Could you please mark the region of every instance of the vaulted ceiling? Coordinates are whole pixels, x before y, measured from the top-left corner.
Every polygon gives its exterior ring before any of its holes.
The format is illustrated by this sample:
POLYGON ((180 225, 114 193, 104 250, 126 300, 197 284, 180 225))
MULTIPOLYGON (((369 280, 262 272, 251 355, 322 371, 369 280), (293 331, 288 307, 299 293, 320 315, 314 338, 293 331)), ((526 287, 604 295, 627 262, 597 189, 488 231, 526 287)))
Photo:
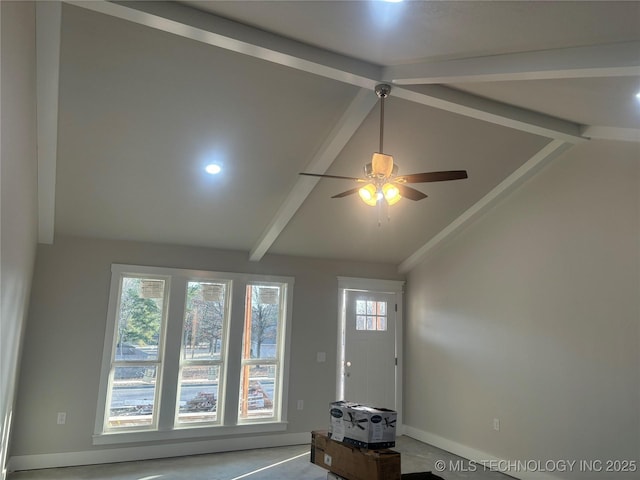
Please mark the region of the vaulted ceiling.
POLYGON ((266 253, 395 263, 406 271, 433 247, 493 205, 513 188, 576 144, 603 139, 640 142, 640 102, 634 97, 640 90, 640 2, 490 2, 436 1, 391 3, 380 1, 78 2, 38 3, 38 75, 40 242, 48 243, 60 234, 192 245, 245 251, 256 262, 266 253), (368 207, 355 195, 335 200, 329 197, 355 186, 350 181, 301 177, 300 171, 357 177, 378 147, 379 114, 374 85, 383 82, 393 87, 385 106, 385 152, 393 155, 402 173, 467 169, 467 180, 416 185, 429 197, 416 202, 406 199, 388 208, 368 207), (203 167, 213 160, 223 166, 220 175, 206 175, 203 167))

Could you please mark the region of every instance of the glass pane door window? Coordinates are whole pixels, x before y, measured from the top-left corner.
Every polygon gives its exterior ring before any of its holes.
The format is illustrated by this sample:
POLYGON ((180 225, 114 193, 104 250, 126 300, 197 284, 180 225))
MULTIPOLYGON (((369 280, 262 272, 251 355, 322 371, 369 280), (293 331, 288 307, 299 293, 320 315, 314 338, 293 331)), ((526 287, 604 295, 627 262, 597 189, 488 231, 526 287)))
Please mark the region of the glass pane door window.
POLYGON ((165 279, 122 276, 120 284, 115 342, 113 350, 108 390, 108 406, 105 422, 106 430, 153 427, 157 423, 158 400, 158 373, 161 369, 162 360, 161 343, 166 322, 165 302, 166 284, 165 279))
POLYGON ((367 300, 356 300, 356 330, 363 331, 387 331, 387 302, 383 301, 367 300))
POLYGON ((240 388, 239 422, 272 419, 277 415, 281 391, 280 373, 282 358, 282 327, 284 315, 284 299, 285 284, 255 284, 246 286, 245 309, 245 319, 242 350, 242 368, 240 388))

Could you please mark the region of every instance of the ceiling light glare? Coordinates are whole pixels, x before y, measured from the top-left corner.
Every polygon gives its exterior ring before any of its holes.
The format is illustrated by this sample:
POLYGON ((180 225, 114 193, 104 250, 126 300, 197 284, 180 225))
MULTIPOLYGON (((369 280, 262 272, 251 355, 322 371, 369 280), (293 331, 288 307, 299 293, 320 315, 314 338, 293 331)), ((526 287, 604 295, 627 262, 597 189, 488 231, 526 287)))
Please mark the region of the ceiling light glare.
POLYGON ((221 172, 221 168, 220 165, 216 164, 210 164, 205 167, 205 171, 210 174, 213 175, 217 174, 221 172))
POLYGON ((636 96, 636 99, 640 100, 640 90, 637 94, 636 92, 635 98, 636 96))
POLYGON ((358 193, 360 197, 367 205, 371 206, 375 206, 377 203, 377 190, 374 184, 369 183, 360 189, 358 193))
POLYGON ((402 198, 399 191, 398 187, 390 183, 385 183, 382 188, 382 192, 387 202, 390 206, 395 204, 402 198))

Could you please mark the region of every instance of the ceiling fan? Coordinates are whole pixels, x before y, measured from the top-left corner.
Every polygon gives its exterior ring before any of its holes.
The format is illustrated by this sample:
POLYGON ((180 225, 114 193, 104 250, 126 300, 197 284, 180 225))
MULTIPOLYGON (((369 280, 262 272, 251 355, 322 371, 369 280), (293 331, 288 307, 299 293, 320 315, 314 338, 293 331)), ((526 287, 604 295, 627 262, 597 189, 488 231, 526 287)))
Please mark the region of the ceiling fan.
POLYGON ((468 178, 466 170, 438 171, 413 174, 398 176, 398 165, 394 163, 393 156, 383 153, 384 115, 384 101, 390 95, 391 87, 387 84, 380 84, 375 87, 375 92, 380 99, 380 132, 379 151, 374 153, 371 161, 364 166, 364 178, 310 173, 299 173, 303 175, 326 178, 350 180, 367 185, 357 187, 332 196, 331 198, 342 198, 357 193, 367 205, 375 206, 384 199, 388 205, 395 205, 402 197, 416 201, 428 197, 424 193, 406 185, 408 184, 445 181, 463 179, 468 178))

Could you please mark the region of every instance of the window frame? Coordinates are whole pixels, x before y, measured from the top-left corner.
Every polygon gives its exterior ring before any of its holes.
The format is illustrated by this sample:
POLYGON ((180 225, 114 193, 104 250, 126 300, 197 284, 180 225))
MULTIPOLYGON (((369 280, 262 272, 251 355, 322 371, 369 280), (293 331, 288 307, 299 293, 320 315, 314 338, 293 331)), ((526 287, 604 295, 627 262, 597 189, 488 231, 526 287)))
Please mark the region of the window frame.
POLYGON ((105 407, 103 411, 102 426, 104 432, 151 431, 157 429, 161 405, 162 376, 164 361, 164 345, 166 337, 166 332, 168 313, 168 296, 171 281, 170 277, 164 275, 150 274, 128 273, 123 272, 117 278, 117 290, 113 306, 110 300, 110 307, 114 307, 110 313, 113 319, 113 337, 111 341, 111 351, 109 356, 108 377, 106 389, 105 407), (162 301, 162 313, 158 346, 157 358, 153 360, 119 361, 115 359, 118 341, 117 329, 119 324, 119 315, 121 307, 121 300, 124 277, 131 278, 158 280, 164 281, 164 287, 162 301), (156 379, 154 393, 154 407, 150 426, 109 427, 109 411, 106 406, 111 404, 115 371, 116 367, 129 366, 141 366, 144 365, 152 365, 156 367, 156 379))
POLYGON ((97 445, 194 438, 222 435, 284 431, 287 427, 288 388, 294 277, 156 267, 134 265, 112 264, 109 300, 107 314, 93 443, 97 445), (156 387, 159 396, 156 428, 117 430, 105 430, 104 423, 107 413, 110 364, 116 336, 117 311, 120 294, 121 276, 160 276, 168 278, 163 307, 167 313, 162 350, 162 371, 157 374, 161 379, 161 385, 156 387), (224 404, 219 415, 220 423, 214 423, 177 424, 179 374, 181 366, 180 359, 186 302, 186 286, 189 281, 229 281, 228 302, 229 322, 225 349, 226 363, 224 404), (253 421, 239 421, 239 391, 241 374, 244 308, 244 293, 248 284, 282 284, 285 289, 280 339, 281 345, 279 377, 280 385, 278 394, 274 393, 274 410, 279 409, 279 414, 269 419, 260 419, 253 421))
MULTIPOLYGON (((246 289, 256 287, 279 287, 279 306, 278 323, 276 333, 276 354, 275 358, 244 358, 244 343, 246 340, 243 332, 241 360, 241 379, 245 367, 250 367, 256 365, 275 365, 277 381, 280 386, 283 382, 283 372, 282 355, 284 334, 286 329, 286 320, 289 308, 286 302, 288 296, 288 284, 283 282, 250 281, 245 284, 245 296, 246 294, 246 289)), ((282 400, 281 389, 274 390, 273 407, 274 416, 268 417, 258 417, 253 419, 247 418, 242 418, 239 410, 236 422, 240 425, 247 424, 268 423, 276 421, 280 421, 283 402, 282 400)), ((241 410, 240 404, 237 409, 241 410)), ((245 315, 247 313, 245 304, 245 315)))
POLYGON ((184 292, 185 298, 180 341, 181 343, 176 396, 180 396, 182 385, 182 374, 185 367, 212 366, 219 366, 218 379, 218 396, 217 398, 218 406, 216 410, 216 419, 211 421, 193 422, 188 422, 180 421, 179 400, 175 404, 175 416, 173 424, 174 429, 185 429, 206 426, 222 425, 224 417, 224 406, 226 402, 220 402, 221 391, 223 397, 226 398, 226 385, 227 357, 229 353, 229 330, 231 314, 231 310, 230 306, 232 295, 232 280, 223 280, 219 278, 191 278, 187 280, 187 288, 190 283, 199 283, 204 284, 209 283, 220 284, 224 284, 224 307, 222 323, 221 354, 220 359, 193 359, 189 360, 184 358, 184 339, 186 324, 185 317, 188 304, 188 291, 184 292))

